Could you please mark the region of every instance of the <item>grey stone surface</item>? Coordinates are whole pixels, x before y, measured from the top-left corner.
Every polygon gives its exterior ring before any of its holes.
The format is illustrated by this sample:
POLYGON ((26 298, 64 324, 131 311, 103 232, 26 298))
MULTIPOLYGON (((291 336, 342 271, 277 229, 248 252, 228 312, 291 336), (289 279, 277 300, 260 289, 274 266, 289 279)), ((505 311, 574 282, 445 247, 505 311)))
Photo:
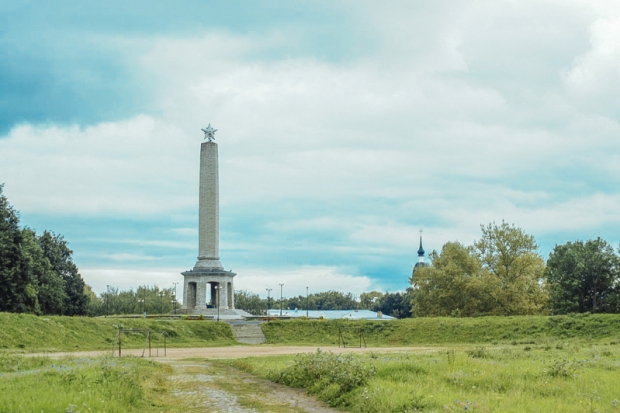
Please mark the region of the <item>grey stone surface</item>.
POLYGON ((234 337, 238 342, 246 344, 261 344, 266 342, 266 338, 259 322, 246 322, 244 323, 230 323, 234 337))
POLYGON ((219 186, 218 163, 218 145, 214 142, 203 142, 201 146, 200 165, 199 208, 199 251, 198 260, 194 268, 199 269, 223 268, 219 256, 219 186))

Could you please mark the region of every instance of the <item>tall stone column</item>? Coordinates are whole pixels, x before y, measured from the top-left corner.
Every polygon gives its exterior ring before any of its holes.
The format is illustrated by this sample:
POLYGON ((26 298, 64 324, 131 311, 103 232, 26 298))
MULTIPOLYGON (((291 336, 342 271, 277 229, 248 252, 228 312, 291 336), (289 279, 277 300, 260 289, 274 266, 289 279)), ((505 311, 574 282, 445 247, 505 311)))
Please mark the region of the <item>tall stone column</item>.
POLYGON ((218 164, 218 147, 216 143, 212 141, 208 141, 201 144, 200 167, 199 208, 199 251, 198 260, 195 265, 194 270, 209 269, 223 269, 219 255, 219 187, 218 164))

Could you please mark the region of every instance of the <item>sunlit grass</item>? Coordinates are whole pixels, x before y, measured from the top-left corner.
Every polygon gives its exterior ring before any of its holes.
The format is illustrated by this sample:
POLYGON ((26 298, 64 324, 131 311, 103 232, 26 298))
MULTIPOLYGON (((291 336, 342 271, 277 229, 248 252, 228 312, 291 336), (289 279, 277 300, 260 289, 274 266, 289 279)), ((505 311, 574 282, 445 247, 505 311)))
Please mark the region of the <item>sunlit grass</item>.
POLYGON ((132 358, 113 359, 108 357, 100 358, 68 358, 53 360, 45 358, 23 357, 12 355, 0 355, 0 412, 14 413, 25 412, 109 412, 159 411, 150 400, 152 394, 165 392, 167 382, 161 378, 171 370, 170 367, 142 359, 132 358))
POLYGON ((285 320, 264 324, 263 328, 268 344, 306 345, 338 345, 340 327, 354 327, 358 330, 350 329, 344 330, 349 337, 351 344, 359 343, 359 333, 356 338, 354 334, 362 328, 366 343, 371 346, 410 346, 470 344, 534 344, 549 339, 575 339, 592 340, 596 342, 603 340, 620 342, 620 314, 576 314, 565 316, 533 316, 454 318, 449 317, 421 318, 385 321, 319 320, 285 320))
MULTIPOLYGON (((80 317, 38 316, 24 314, 0 313, 0 350, 35 351, 56 351, 111 350, 115 343, 118 329, 151 329, 152 347, 163 347, 163 339, 162 332, 166 332, 166 344, 171 347, 199 347, 222 346, 237 344, 233 337, 230 325, 223 322, 187 320, 125 319, 80 317)), ((145 337, 143 333, 123 334, 123 348, 140 348, 145 346, 145 337)))
MULTIPOLYGON (((556 341, 539 345, 479 346, 467 348, 459 347, 427 353, 383 353, 379 351, 357 356, 364 362, 375 367, 376 373, 365 386, 359 387, 348 393, 332 395, 320 392, 316 396, 340 408, 353 412, 410 412, 417 411, 438 412, 455 411, 504 412, 620 412, 620 352, 616 345, 589 345, 582 342, 568 342, 556 341)), ((294 355, 243 359, 229 362, 237 367, 266 378, 272 378, 294 362, 294 355)))

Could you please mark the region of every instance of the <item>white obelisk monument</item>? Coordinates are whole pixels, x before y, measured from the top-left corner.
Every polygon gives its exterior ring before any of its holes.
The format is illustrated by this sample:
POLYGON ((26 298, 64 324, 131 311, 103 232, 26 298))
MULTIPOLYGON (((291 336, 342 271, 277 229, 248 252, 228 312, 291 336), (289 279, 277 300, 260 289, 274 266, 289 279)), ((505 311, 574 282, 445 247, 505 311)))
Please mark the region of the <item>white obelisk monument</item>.
POLYGON ((218 164, 218 147, 214 135, 217 130, 212 128, 210 124, 207 128, 203 129, 207 141, 202 143, 200 158, 199 209, 199 232, 198 259, 193 269, 182 273, 184 277, 183 309, 188 313, 200 314, 223 315, 233 316, 238 312, 225 310, 234 310, 234 287, 233 278, 237 274, 224 270, 219 258, 219 187, 218 164))

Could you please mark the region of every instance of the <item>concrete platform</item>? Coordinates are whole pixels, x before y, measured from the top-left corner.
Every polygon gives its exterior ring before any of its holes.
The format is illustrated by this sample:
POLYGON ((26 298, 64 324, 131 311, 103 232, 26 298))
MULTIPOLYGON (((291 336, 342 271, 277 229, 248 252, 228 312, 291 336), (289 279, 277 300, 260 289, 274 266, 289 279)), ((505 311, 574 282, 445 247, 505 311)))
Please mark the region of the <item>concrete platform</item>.
MULTIPOLYGON (((251 317, 251 314, 243 310, 237 309, 219 309, 219 316, 220 320, 245 320, 245 317, 251 317)), ((177 310, 177 314, 182 315, 202 315, 209 318, 218 319, 218 309, 210 308, 209 309, 205 308, 197 309, 183 309, 177 310)))

